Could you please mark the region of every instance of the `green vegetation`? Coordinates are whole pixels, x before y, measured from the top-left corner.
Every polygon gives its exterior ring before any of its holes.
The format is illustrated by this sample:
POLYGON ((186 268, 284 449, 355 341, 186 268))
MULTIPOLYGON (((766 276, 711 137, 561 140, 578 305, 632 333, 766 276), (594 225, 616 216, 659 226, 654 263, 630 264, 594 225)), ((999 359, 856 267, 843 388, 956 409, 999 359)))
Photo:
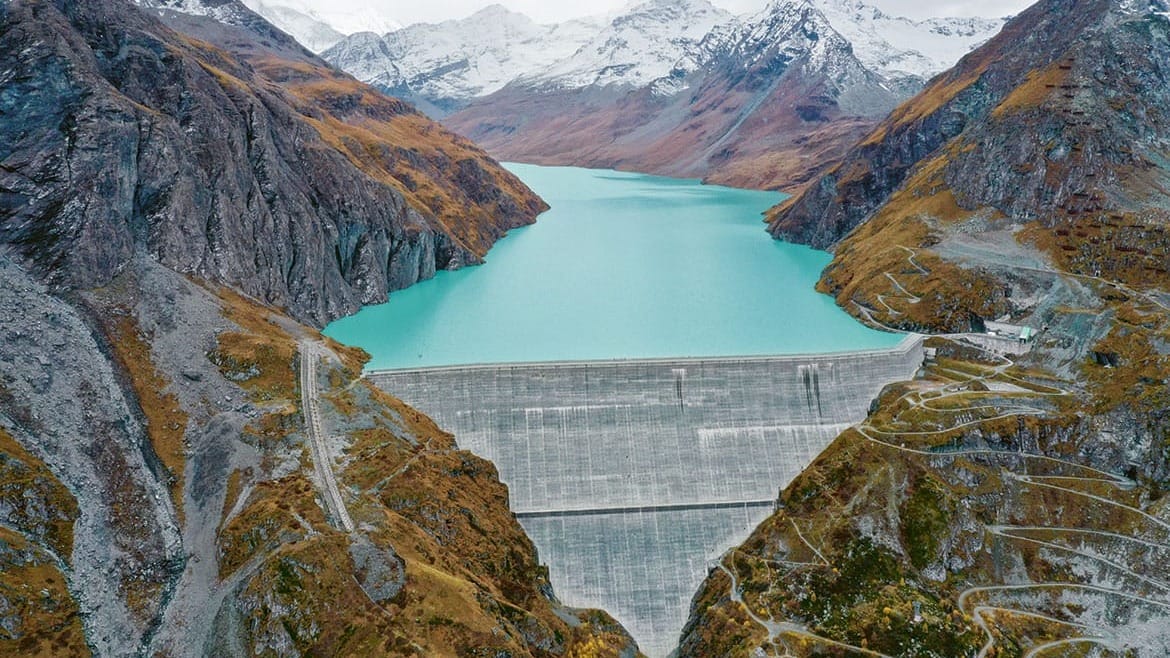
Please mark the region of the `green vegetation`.
POLYGON ((924 569, 937 557, 939 546, 943 538, 949 534, 951 517, 943 485, 929 476, 925 476, 915 483, 913 490, 901 509, 901 515, 904 544, 908 551, 911 564, 918 569, 924 569))

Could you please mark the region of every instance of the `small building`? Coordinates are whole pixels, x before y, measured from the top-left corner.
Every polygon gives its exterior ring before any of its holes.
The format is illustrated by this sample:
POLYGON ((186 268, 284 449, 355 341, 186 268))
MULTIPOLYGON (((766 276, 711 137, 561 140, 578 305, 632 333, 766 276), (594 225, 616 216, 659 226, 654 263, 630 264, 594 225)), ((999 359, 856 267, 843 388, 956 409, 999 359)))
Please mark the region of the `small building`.
POLYGON ((1015 325, 999 322, 986 321, 985 324, 986 331, 989 335, 1016 340, 1022 343, 1029 343, 1035 338, 1036 330, 1029 326, 1015 325))

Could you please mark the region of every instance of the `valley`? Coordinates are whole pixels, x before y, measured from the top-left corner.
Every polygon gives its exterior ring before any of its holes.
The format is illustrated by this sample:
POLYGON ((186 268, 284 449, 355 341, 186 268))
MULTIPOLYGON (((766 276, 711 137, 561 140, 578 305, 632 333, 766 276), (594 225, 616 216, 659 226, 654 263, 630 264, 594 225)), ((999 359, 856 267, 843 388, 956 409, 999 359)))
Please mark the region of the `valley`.
POLYGON ((1170 283, 1165 276, 1170 195, 1170 6, 1163 0, 1041 0, 1009 17, 896 17, 860 0, 773 0, 739 15, 703 0, 652 0, 540 23, 500 5, 438 23, 406 25, 343 0, 11 0, 0 4, 0 656, 416 655, 557 658, 873 656, 892 658, 1160 657, 1170 653, 1170 283))

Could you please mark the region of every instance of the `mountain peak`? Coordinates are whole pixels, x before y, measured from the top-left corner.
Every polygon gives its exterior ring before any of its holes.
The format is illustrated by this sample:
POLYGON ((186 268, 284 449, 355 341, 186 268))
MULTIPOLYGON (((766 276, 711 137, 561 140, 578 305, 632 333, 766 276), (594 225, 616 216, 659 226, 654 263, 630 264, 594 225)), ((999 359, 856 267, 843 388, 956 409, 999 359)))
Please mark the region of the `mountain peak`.
POLYGON ((465 20, 499 20, 520 21, 528 23, 536 23, 528 16, 520 12, 514 11, 499 3, 495 3, 486 6, 480 9, 475 12, 465 20))

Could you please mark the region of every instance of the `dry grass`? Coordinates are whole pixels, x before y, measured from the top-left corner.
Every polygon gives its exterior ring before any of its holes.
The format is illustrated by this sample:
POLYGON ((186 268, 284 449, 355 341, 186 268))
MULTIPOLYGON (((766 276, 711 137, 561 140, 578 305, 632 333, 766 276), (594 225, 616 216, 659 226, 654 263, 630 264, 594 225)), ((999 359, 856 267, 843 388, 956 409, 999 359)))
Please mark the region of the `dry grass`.
POLYGON ((185 435, 188 417, 176 395, 169 391, 172 383, 153 365, 148 337, 144 336, 133 317, 128 314, 118 316, 108 323, 111 344, 117 361, 128 376, 146 420, 146 428, 152 447, 170 476, 170 490, 175 508, 181 523, 184 516, 183 502, 185 455, 185 435))
POLYGON ((1170 290, 1170 212, 1148 210, 1141 213, 1117 212, 1090 217, 1053 217, 1043 223, 1034 223, 1021 233, 1020 240, 1047 253, 1062 270, 1072 273, 1095 276, 1124 283, 1135 288, 1170 290))
POLYGON ((226 332, 217 336, 217 348, 207 355, 224 376, 234 381, 250 393, 255 402, 284 402, 286 406, 294 405, 299 395, 299 384, 295 367, 298 357, 298 344, 276 321, 271 311, 259 304, 225 287, 217 287, 214 291, 222 301, 223 315, 241 328, 242 332, 226 332))
POLYGON ((329 532, 282 545, 279 550, 267 554, 255 574, 248 579, 238 602, 252 611, 246 621, 255 631, 253 636, 287 635, 296 654, 340 656, 414 655, 412 638, 405 637, 393 629, 394 617, 367 597, 354 579, 354 566, 348 552, 348 541, 344 535, 329 532))
POLYGON ((312 532, 330 532, 330 527, 322 510, 316 501, 316 491, 307 477, 300 472, 275 480, 261 482, 254 487, 243 510, 221 530, 219 538, 220 578, 226 578, 255 556, 272 552, 285 544, 305 539, 312 532))
POLYGON ((224 502, 221 517, 221 527, 223 521, 232 510, 238 501, 243 488, 244 474, 240 469, 235 469, 229 474, 226 486, 224 502))
POLYGON ((1069 75, 1069 70, 1061 67, 1058 63, 1054 63, 1043 69, 1032 71, 1022 83, 1016 87, 993 111, 992 116, 997 119, 1009 114, 1020 111, 1036 111, 1052 93, 1054 89, 1066 83, 1069 75))
POLYGON ((973 315, 986 318, 1001 315, 1006 304, 1001 286, 991 277, 974 270, 964 269, 939 257, 928 249, 937 241, 931 225, 955 222, 970 218, 975 212, 961 208, 943 179, 943 172, 958 145, 951 145, 939 155, 925 162, 872 218, 849 234, 840 244, 818 287, 822 291, 835 295, 839 304, 852 312, 858 312, 853 302, 864 305, 886 324, 907 329, 937 331, 969 331, 973 315), (887 276, 888 272, 900 285, 920 300, 915 304, 887 276), (915 250, 914 261, 928 273, 921 272, 908 261, 910 253, 903 247, 915 250))
POLYGON ((0 498, 11 511, 5 523, 31 535, 42 535, 47 547, 63 560, 71 560, 73 545, 73 527, 79 512, 76 500, 67 488, 57 480, 45 463, 26 450, 2 428, 0 428, 0 498), (24 508, 30 502, 34 504, 40 518, 36 519, 25 517, 24 508), (39 525, 42 518, 47 522, 44 526, 39 525))
POLYGON ((16 621, 16 628, 0 628, 0 655, 33 658, 79 657, 92 655, 86 642, 77 604, 67 589, 64 576, 49 557, 22 536, 0 526, 0 544, 6 548, 0 554, 0 599, 6 602, 5 619, 16 621))

